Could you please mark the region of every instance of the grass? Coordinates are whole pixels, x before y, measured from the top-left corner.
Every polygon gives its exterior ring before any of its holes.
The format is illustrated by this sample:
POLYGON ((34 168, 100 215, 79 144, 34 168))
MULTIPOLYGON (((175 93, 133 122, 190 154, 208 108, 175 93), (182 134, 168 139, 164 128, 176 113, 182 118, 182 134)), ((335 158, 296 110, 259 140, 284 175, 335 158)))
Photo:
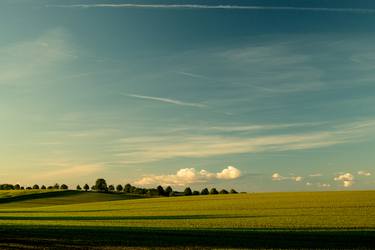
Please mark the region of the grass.
POLYGON ((296 247, 305 244, 306 248, 312 245, 366 247, 375 243, 375 191, 356 191, 349 192, 270 193, 177 197, 146 199, 131 199, 125 195, 105 194, 78 192, 67 193, 52 197, 31 199, 0 204, 0 237, 20 240, 25 233, 42 242, 56 241, 58 235, 65 235, 61 239, 68 245, 68 239, 77 233, 77 244, 92 244, 88 239, 95 233, 102 235, 94 245, 158 246, 183 246, 190 242, 188 245, 202 247, 224 246, 229 247, 296 247))

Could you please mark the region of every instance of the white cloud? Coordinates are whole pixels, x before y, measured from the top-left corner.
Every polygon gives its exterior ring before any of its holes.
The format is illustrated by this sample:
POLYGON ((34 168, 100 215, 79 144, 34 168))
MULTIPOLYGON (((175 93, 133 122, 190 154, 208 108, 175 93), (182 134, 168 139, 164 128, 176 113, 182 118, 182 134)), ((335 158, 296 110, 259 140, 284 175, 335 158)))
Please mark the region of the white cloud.
POLYGON ((281 6, 266 6, 232 5, 212 5, 190 4, 139 4, 125 3, 123 4, 99 3, 97 4, 82 4, 60 5, 46 5, 46 7, 67 8, 135 8, 158 9, 207 9, 230 10, 268 10, 291 11, 306 11, 329 12, 338 12, 361 13, 375 13, 374 9, 347 8, 323 8, 303 7, 281 6))
POLYGON ((361 176, 371 176, 371 173, 367 171, 358 171, 357 174, 361 176))
POLYGON ((217 178, 220 179, 235 179, 239 177, 240 177, 241 173, 238 169, 232 166, 228 166, 227 168, 222 170, 221 172, 216 174, 217 178))
POLYGON ((292 180, 298 182, 302 181, 303 177, 299 176, 291 176, 287 177, 283 176, 278 173, 273 173, 271 177, 273 181, 279 181, 288 180, 292 180))
POLYGON ((230 166, 217 173, 212 173, 205 170, 200 170, 202 171, 197 172, 195 168, 186 168, 178 170, 176 174, 166 175, 153 175, 145 176, 138 180, 134 182, 136 186, 137 185, 144 186, 157 185, 161 185, 165 186, 169 185, 174 186, 184 186, 188 184, 198 183, 202 182, 206 182, 211 179, 219 179, 230 180, 240 178, 241 174, 240 170, 232 166, 230 166))
POLYGON ((354 176, 350 173, 344 173, 346 174, 341 174, 335 177, 334 180, 337 181, 342 181, 343 186, 345 187, 349 187, 353 185, 354 181, 354 176))
POLYGON ((317 183, 318 188, 319 187, 326 188, 331 187, 331 185, 326 183, 317 183))
POLYGON ((173 99, 157 97, 140 95, 132 94, 128 94, 130 95, 123 95, 126 96, 141 99, 151 100, 160 102, 172 104, 182 106, 187 106, 201 108, 207 107, 206 105, 198 103, 183 102, 183 101, 173 99))

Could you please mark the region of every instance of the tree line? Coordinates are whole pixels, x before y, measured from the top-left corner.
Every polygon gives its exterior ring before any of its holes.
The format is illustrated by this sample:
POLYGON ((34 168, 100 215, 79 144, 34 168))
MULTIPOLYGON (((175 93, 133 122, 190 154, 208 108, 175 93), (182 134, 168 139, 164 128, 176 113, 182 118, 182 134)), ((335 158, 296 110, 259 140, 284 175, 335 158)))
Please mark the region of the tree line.
MULTIPOLYGON (((133 186, 130 184, 123 185, 119 184, 115 186, 116 185, 107 185, 106 179, 100 178, 96 180, 95 184, 90 187, 87 183, 82 186, 78 185, 76 186, 76 190, 82 191, 109 192, 125 193, 132 194, 154 196, 188 196, 192 195, 227 194, 234 194, 238 193, 236 190, 232 189, 229 190, 223 189, 219 191, 215 188, 207 189, 209 188, 204 188, 200 191, 196 190, 193 191, 190 187, 186 187, 183 192, 179 191, 173 190, 171 186, 166 187, 165 189, 160 185, 155 188, 142 188, 133 186)), ((44 189, 60 189, 67 190, 70 188, 65 184, 60 185, 56 183, 54 186, 50 186, 46 187, 45 185, 40 186, 36 184, 31 187, 23 187, 18 184, 14 185, 10 184, 4 184, 0 185, 0 190, 26 190, 34 189, 32 190, 44 189)))

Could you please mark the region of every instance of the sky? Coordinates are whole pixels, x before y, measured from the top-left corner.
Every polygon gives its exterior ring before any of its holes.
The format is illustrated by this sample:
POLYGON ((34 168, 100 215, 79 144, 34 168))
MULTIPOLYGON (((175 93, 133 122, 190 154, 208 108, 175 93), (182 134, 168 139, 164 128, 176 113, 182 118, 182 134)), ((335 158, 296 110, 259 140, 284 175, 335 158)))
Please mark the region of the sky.
POLYGON ((109 184, 131 184, 144 187, 171 186, 178 190, 188 186, 198 190, 204 187, 231 188, 248 192, 354 190, 375 189, 375 3, 371 1, 315 0, 224 1, 100 0, 1 0, 0 8, 0 183, 19 183, 23 185, 65 183, 72 187, 78 184, 93 183, 99 177, 105 178, 109 184))

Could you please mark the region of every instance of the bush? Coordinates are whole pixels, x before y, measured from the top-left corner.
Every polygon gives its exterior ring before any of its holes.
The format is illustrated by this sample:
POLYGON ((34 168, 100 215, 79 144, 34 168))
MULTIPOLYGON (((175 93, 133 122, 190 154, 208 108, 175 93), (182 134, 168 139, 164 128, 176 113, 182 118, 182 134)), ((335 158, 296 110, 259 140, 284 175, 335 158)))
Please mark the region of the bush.
POLYGON ((218 194, 218 190, 217 192, 216 188, 213 188, 210 190, 210 194, 218 194))
POLYGON ((48 190, 53 189, 55 188, 52 186, 48 186, 47 189, 50 189, 48 190))
POLYGON ((123 186, 119 184, 119 185, 116 186, 116 190, 119 192, 122 192, 123 190, 123 186))
POLYGON ((197 190, 193 191, 192 195, 199 195, 200 194, 199 191, 195 191, 197 190))
POLYGON ((208 195, 209 193, 208 189, 207 188, 204 188, 203 190, 202 188, 201 195, 208 195))
POLYGON ((186 187, 188 188, 185 188, 184 193, 185 196, 189 196, 192 195, 192 191, 190 187, 186 187))

